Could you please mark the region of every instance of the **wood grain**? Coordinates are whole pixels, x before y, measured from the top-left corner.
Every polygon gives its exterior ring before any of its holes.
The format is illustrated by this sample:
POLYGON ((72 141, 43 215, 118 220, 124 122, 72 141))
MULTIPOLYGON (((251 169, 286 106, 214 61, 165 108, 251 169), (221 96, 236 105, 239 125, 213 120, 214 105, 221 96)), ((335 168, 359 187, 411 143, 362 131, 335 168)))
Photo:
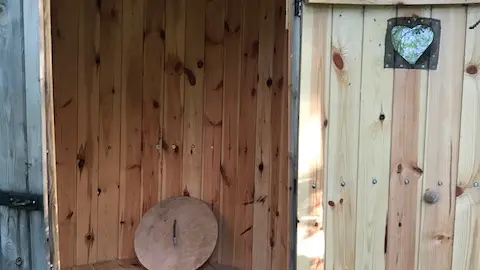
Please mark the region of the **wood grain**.
POLYGON ((164 145, 163 158, 163 167, 164 179, 169 179, 162 182, 162 198, 173 196, 181 195, 183 191, 182 185, 183 137, 183 130, 185 83, 185 34, 186 28, 185 15, 186 11, 185 6, 186 0, 166 0, 166 13, 165 36, 165 90, 164 99, 165 105, 164 112, 163 138, 162 145, 164 145))
POLYGON ((203 114, 203 103, 204 93, 203 89, 204 73, 205 31, 206 0, 186 0, 186 24, 185 55, 185 84, 184 122, 183 125, 184 134, 183 145, 183 161, 182 184, 183 194, 192 196, 197 198, 201 197, 202 175, 202 170, 203 114))
POLYGON ((328 124, 330 83, 332 23, 332 8, 328 6, 305 6, 303 13, 303 24, 302 28, 305 34, 301 46, 299 129, 298 148, 298 163, 297 242, 297 269, 324 269, 325 249, 325 227, 326 223, 324 217, 326 213, 324 200, 325 192, 325 161, 328 124))
POLYGON ((163 164, 162 133, 164 106, 164 76, 165 46, 164 33, 166 11, 165 0, 145 0, 144 18, 143 71, 143 91, 142 134, 143 138, 142 143, 142 214, 155 205, 161 197, 161 185, 163 178, 161 169, 163 164))
POLYGON ((440 201, 432 205, 422 204, 422 209, 419 254, 419 269, 450 269, 452 262, 453 241, 456 189, 458 168, 460 131, 460 123, 462 100, 462 92, 465 40, 467 28, 465 24, 466 20, 466 7, 432 7, 432 17, 442 20, 442 36, 443 40, 442 47, 439 57, 439 65, 437 71, 431 71, 429 75, 429 86, 427 104, 427 109, 424 176, 423 192, 429 189, 437 191, 440 195, 440 201))
POLYGON ((254 193, 254 181, 256 168, 255 161, 256 125, 257 95, 257 81, 259 38, 258 20, 249 18, 259 18, 259 13, 258 9, 259 3, 255 0, 244 0, 242 8, 242 21, 243 27, 241 45, 242 54, 241 63, 241 73, 239 97, 238 149, 237 186, 237 202, 235 210, 235 228, 234 232, 235 238, 235 259, 234 266, 240 269, 252 269, 252 248, 253 235, 252 231, 253 219, 253 206, 255 202, 254 193))
POLYGON ((330 75, 330 104, 328 124, 329 128, 328 135, 326 162, 326 197, 327 202, 326 231, 326 268, 331 269, 335 267, 353 269, 355 268, 355 252, 353 248, 348 248, 355 246, 357 211, 357 185, 359 138, 359 125, 362 55, 361 46, 357 45, 362 43, 362 31, 350 32, 353 27, 363 29, 363 12, 362 8, 344 7, 334 7, 332 18, 332 51, 330 75))
POLYGON ((100 15, 96 1, 92 0, 82 2, 79 12, 79 30, 78 75, 78 107, 77 111, 78 115, 77 152, 77 193, 76 197, 77 201, 77 215, 83 217, 77 220, 76 247, 76 264, 82 264, 91 263, 97 261, 97 242, 95 238, 97 234, 98 186, 98 162, 99 150, 98 146, 99 124, 98 120, 99 108, 99 74, 100 58, 99 60, 100 15))
POLYGON ((123 20, 130 23, 122 23, 122 74, 121 95, 122 99, 121 122, 121 131, 120 174, 120 205, 119 220, 120 224, 119 237, 119 259, 135 257, 133 246, 134 231, 139 222, 141 215, 141 206, 140 202, 141 198, 142 140, 142 107, 143 101, 142 97, 143 85, 143 35, 144 1, 130 0, 125 0, 123 3, 123 20))
POLYGON ((98 188, 97 192, 98 200, 98 222, 96 240, 99 261, 115 259, 118 255, 119 243, 119 228, 120 224, 119 215, 120 167, 120 154, 121 150, 120 137, 121 132, 122 72, 122 15, 123 7, 121 2, 114 0, 103 0, 100 9, 100 52, 99 57, 100 61, 99 74, 99 111, 98 117, 99 127, 98 146, 99 150, 98 165, 98 188))
POLYGON ((220 225, 221 229, 220 241, 219 245, 222 247, 220 263, 228 265, 234 265, 235 247, 236 249, 235 241, 238 236, 234 234, 236 204, 239 203, 237 199, 237 191, 238 181, 237 172, 238 164, 239 106, 239 100, 241 60, 241 42, 243 29, 242 14, 242 1, 234 0, 226 0, 224 36, 224 84, 222 122, 222 144, 220 169, 221 179, 221 209, 220 214, 222 217, 220 225))
POLYGON ((358 172, 358 186, 357 209, 355 259, 355 269, 385 269, 385 238, 387 219, 390 166, 390 151, 392 116, 393 76, 393 70, 385 68, 378 63, 383 63, 385 48, 385 22, 396 15, 396 9, 392 7, 366 7, 364 11, 364 24, 361 97, 359 137, 358 172))
MULTIPOLYGON (((216 215, 218 222, 221 222, 220 211, 220 206, 221 202, 220 198, 221 176, 220 168, 222 139, 222 120, 224 81, 224 71, 223 67, 224 57, 224 44, 223 46, 224 35, 225 2, 220 0, 207 1, 206 12, 205 56, 205 65, 204 78, 205 82, 204 93, 203 149, 203 159, 202 180, 203 184, 202 199, 208 203, 216 215)), ((220 259, 221 253, 221 248, 219 240, 210 260, 215 263, 220 259)))
POLYGON ((78 72, 77 57, 79 45, 78 38, 78 16, 79 2, 66 4, 64 1, 52 0, 52 38, 54 54, 53 59, 53 75, 55 82, 55 90, 54 97, 55 109, 56 170, 58 179, 57 184, 58 198, 59 202, 58 207, 59 245, 60 259, 63 266, 74 266, 76 262, 76 247, 71 243, 76 243, 76 225, 77 221, 76 206, 76 187, 77 181, 76 177, 77 159, 76 155, 77 141, 77 84, 78 72))
MULTIPOLYGON (((426 99, 427 95, 428 71, 416 70, 405 70, 399 69, 394 71, 393 109, 392 120, 392 130, 390 164, 390 180, 388 214, 387 218, 386 255, 386 269, 415 269, 418 250, 418 232, 421 196, 423 161, 423 154, 425 135, 426 99)), ((410 16, 414 14, 424 17, 430 17, 430 7, 418 8, 403 8, 398 8, 397 16, 410 16)))
MULTIPOLYGON (((452 269, 465 270, 480 268, 480 245, 478 245, 480 238, 480 205, 476 199, 480 193, 479 189, 474 187, 474 183, 479 183, 480 169, 480 78, 478 72, 480 65, 480 51, 478 47, 480 43, 480 28, 466 31, 462 101, 461 124, 459 147, 459 155, 457 189, 458 190, 456 202, 454 234, 453 255, 452 269)), ((466 26, 470 26, 476 23, 480 15, 480 6, 468 6, 466 26)))
POLYGON ((272 117, 271 112, 272 104, 273 68, 274 46, 275 15, 274 0, 267 0, 259 2, 259 45, 257 89, 256 142, 255 166, 258 166, 255 174, 254 199, 258 203, 254 203, 253 236, 253 248, 252 269, 271 269, 272 244, 270 225, 270 214, 273 198, 270 193, 271 180, 272 174, 272 128, 272 117))

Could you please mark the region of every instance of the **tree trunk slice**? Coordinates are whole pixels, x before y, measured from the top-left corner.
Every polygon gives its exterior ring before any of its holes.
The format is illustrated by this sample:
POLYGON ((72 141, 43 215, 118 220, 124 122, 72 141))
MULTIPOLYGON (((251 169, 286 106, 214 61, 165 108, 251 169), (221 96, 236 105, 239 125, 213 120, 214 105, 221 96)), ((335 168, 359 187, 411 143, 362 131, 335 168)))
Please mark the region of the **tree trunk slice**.
POLYGON ((211 255, 215 247, 218 236, 218 224, 213 212, 203 201, 191 197, 183 196, 179 197, 170 198, 159 203, 153 207, 143 216, 135 233, 134 246, 136 254, 140 263, 146 268, 150 270, 195 270, 202 266, 208 259, 211 255), (176 228, 176 243, 174 243, 174 225, 176 228))

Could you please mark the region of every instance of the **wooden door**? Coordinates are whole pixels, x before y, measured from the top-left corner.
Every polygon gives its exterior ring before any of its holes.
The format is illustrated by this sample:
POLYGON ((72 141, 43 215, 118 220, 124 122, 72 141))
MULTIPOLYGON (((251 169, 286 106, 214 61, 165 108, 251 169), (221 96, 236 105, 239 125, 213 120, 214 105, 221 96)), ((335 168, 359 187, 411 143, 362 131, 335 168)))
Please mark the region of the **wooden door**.
MULTIPOLYGON (((480 269, 480 114, 480 27, 474 27, 480 18, 480 6, 473 1, 461 2, 469 5, 445 5, 431 1, 408 1, 412 6, 396 6, 394 1, 311 1, 303 6, 300 84, 300 109, 297 252, 297 269, 355 269, 384 270, 436 269, 473 270, 480 269), (390 19, 400 17, 421 21, 438 22, 437 50, 429 49, 427 62, 406 67, 396 61, 388 61, 390 47, 387 31, 390 19), (436 196, 425 199, 425 195, 431 192, 436 196)), ((400 52, 395 51, 395 59, 399 59, 400 52)))
POLYGON ((42 132, 40 76, 39 47, 39 13, 38 2, 33 0, 1 0, 0 5, 0 245, 0 269, 9 269, 42 270, 47 269, 45 230, 42 207, 43 202, 42 193, 43 189, 42 164, 42 132))

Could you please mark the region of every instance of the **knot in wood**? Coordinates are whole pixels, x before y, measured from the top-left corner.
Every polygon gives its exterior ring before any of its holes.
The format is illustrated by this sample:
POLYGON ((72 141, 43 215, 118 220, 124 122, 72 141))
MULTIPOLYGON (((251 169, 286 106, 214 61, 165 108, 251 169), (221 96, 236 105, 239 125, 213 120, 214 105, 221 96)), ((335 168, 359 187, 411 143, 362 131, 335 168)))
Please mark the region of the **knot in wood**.
POLYGON ((424 193, 424 198, 425 202, 430 203, 428 204, 433 204, 437 203, 440 199, 440 195, 439 192, 432 190, 426 190, 425 195, 424 193))

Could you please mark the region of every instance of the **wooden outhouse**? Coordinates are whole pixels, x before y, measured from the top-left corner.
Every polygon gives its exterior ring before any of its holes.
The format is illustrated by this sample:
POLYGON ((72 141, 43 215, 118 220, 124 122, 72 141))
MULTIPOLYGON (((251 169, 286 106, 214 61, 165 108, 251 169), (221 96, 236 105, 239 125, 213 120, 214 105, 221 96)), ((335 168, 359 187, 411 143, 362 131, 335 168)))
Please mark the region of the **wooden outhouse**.
MULTIPOLYGON (((136 231, 149 210, 173 197, 195 198, 212 213, 219 230, 203 269, 272 270, 340 269, 403 270, 480 270, 480 0, 466 0, 190 0, 0 0, 0 174, 0 269, 30 270, 143 269, 134 247, 136 231)), ((176 245, 176 224, 172 234, 176 245)))

